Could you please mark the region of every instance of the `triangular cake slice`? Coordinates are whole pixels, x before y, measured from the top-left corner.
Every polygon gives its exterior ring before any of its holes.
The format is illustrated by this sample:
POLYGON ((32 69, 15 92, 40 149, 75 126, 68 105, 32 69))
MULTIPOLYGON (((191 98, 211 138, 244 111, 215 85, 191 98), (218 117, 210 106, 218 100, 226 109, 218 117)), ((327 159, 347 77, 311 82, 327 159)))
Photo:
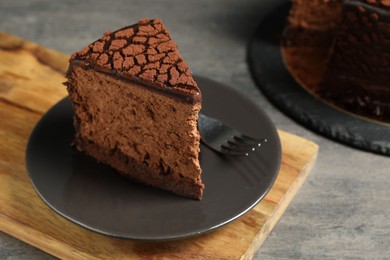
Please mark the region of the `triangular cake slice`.
POLYGON ((198 114, 201 108, 201 93, 187 65, 179 53, 176 45, 160 19, 151 20, 143 19, 137 24, 107 33, 101 38, 71 56, 66 85, 74 108, 75 144, 77 149, 112 167, 124 175, 139 182, 173 192, 177 194, 196 199, 201 199, 204 186, 201 180, 201 170, 199 162, 200 136, 197 127, 198 114))

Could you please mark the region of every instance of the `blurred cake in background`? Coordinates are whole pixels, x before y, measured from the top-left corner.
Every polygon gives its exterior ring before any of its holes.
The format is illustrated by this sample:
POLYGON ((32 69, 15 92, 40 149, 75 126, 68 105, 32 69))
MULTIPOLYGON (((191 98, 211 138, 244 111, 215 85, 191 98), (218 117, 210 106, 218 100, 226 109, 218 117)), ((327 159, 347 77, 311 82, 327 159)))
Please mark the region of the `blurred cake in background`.
POLYGON ((307 89, 321 99, 342 109, 361 116, 384 122, 390 122, 390 0, 293 0, 283 41, 283 52, 286 64, 292 75, 307 89))

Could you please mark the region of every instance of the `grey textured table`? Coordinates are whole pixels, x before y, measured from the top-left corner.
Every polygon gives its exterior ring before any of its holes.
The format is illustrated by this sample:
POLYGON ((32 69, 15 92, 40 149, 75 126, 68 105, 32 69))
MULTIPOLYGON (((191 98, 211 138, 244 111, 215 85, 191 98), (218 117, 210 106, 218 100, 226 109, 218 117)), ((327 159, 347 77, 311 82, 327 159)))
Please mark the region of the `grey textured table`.
MULTIPOLYGON (((232 86, 250 96, 264 108, 278 128, 311 140, 319 144, 320 152, 317 164, 304 185, 287 210, 274 230, 256 255, 256 259, 390 259, 390 158, 353 149, 321 137, 297 124, 280 112, 267 101, 255 85, 249 72, 246 56, 247 43, 263 15, 281 1, 242 0, 186 1, 175 0, 157 1, 100 1, 2 0, 0 4, 0 31, 4 31, 58 50, 70 54, 101 36, 102 32, 124 26, 134 22, 143 17, 159 17, 163 19, 180 48, 181 52, 195 74, 202 75, 232 86)), ((0 259, 52 259, 49 255, 0 232, 0 259)))

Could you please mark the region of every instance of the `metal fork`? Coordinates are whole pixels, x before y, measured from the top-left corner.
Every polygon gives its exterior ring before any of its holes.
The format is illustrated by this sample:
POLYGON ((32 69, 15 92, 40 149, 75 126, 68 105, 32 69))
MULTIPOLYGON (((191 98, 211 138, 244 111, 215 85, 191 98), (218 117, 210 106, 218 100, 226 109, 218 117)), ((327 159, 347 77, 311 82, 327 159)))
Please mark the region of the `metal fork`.
POLYGON ((207 146, 217 152, 228 155, 247 156, 258 148, 264 143, 267 142, 267 139, 260 139, 248 136, 231 127, 219 120, 205 115, 199 112, 198 123, 198 127, 201 137, 201 141, 207 146))

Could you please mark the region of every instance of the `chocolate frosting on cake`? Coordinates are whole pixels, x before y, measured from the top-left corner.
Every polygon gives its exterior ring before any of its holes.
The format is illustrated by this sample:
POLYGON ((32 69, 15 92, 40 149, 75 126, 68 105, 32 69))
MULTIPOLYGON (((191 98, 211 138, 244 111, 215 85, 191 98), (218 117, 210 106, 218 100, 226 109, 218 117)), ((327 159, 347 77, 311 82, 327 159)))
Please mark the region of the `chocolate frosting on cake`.
POLYGON ((80 65, 86 68, 93 68, 102 72, 116 76, 126 80, 131 80, 152 87, 156 90, 165 92, 178 97, 183 97, 185 101, 193 103, 201 101, 201 93, 196 83, 193 78, 188 66, 181 56, 169 33, 160 19, 150 20, 146 18, 141 20, 137 24, 122 28, 114 32, 106 32, 101 38, 72 55, 70 61, 72 65, 80 65))

